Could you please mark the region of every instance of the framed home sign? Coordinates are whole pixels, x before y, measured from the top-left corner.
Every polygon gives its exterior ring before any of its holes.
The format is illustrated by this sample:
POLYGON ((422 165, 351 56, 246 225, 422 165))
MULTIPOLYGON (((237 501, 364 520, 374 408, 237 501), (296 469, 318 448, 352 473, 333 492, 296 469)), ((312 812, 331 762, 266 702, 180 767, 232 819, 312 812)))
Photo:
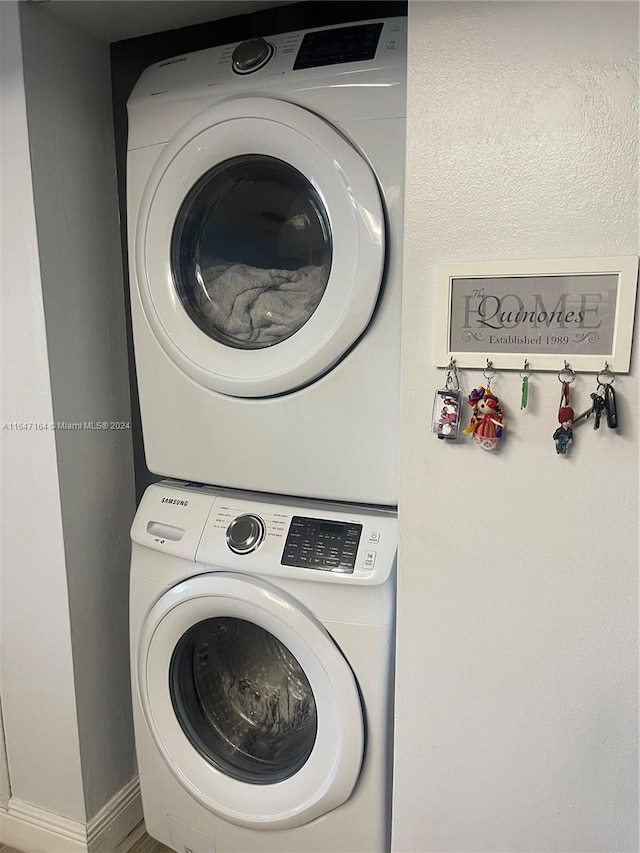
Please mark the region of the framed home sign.
POLYGON ((484 368, 489 358, 496 368, 522 369, 526 357, 530 370, 561 370, 565 361, 575 370, 600 372, 606 361, 612 372, 629 372, 638 276, 638 256, 621 257, 441 264, 437 267, 436 336, 436 365, 446 367, 454 358, 460 367, 484 368))

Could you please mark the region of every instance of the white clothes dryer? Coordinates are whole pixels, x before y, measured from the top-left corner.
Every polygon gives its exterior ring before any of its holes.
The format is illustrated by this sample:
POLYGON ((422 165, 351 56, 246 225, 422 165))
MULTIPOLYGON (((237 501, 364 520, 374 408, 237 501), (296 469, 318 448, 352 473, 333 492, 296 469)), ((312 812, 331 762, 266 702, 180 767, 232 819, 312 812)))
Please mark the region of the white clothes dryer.
POLYGON ((159 475, 257 491, 372 504, 396 505, 400 360, 401 255, 405 136, 406 18, 391 18, 345 26, 289 33, 184 55, 153 65, 142 74, 128 102, 129 123, 127 204, 133 334, 145 450, 149 470, 159 475))
POLYGON ((397 520, 394 511, 306 501, 281 502, 276 498, 161 481, 147 489, 132 527, 131 612, 131 664, 136 745, 145 821, 149 834, 181 853, 335 853, 339 851, 378 853, 389 849, 392 742, 393 625, 397 520))

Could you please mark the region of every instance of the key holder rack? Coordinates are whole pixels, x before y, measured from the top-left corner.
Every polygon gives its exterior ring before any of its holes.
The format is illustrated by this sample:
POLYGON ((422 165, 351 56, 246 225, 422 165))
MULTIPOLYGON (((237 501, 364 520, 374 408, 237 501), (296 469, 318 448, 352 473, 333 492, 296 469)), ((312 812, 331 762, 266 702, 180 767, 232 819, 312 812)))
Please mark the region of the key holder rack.
MULTIPOLYGON (((491 359, 487 358, 482 373, 484 384, 472 389, 465 401, 471 407, 470 424, 463 430, 461 423, 464 419, 464 395, 460 388, 457 361, 452 357, 447 366, 446 386, 436 391, 432 421, 432 431, 438 438, 454 440, 462 436, 472 435, 474 444, 486 450, 493 450, 500 446, 505 427, 503 411, 499 400, 491 389, 491 384, 498 373, 491 359)), ((572 386, 578 375, 566 359, 556 375, 561 385, 561 391, 557 419, 559 424, 552 436, 558 456, 566 457, 573 440, 575 427, 590 419, 594 430, 599 430, 603 414, 609 429, 618 429, 618 419, 616 398, 613 386, 616 376, 606 360, 596 376, 596 391, 590 394, 591 406, 576 416, 572 403, 572 386)), ((528 384, 532 371, 526 358, 521 373, 522 385, 521 410, 526 409, 528 402, 528 384)))
MULTIPOLYGON (((579 374, 596 372, 592 370, 574 370, 567 359, 563 359, 562 367, 556 368, 558 381, 567 385, 572 385, 579 374)), ((609 387, 613 387, 617 375, 610 366, 608 361, 604 361, 604 365, 597 371, 596 380, 598 387, 604 390, 609 387)), ((482 368, 482 374, 489 387, 496 375, 503 370, 509 371, 513 369, 495 366, 492 358, 486 358, 484 365, 474 365, 474 369, 482 368)), ((455 387, 459 389, 459 370, 463 365, 458 364, 457 360, 451 356, 446 367, 447 373, 446 384, 448 388, 453 386, 452 377, 455 377, 455 387)), ((525 384, 529 379, 535 372, 548 372, 541 369, 535 371, 526 357, 519 369, 519 374, 525 384)), ((526 401, 522 407, 526 409, 526 401)))

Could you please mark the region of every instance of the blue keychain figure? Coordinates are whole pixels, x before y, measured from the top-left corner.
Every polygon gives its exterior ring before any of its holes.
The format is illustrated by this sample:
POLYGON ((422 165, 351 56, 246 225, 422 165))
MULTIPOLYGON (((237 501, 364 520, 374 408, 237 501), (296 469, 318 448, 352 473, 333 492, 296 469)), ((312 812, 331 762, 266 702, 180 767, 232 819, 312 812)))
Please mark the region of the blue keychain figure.
MULTIPOLYGON (((560 425, 553 434, 553 439, 555 443, 555 448, 558 455, 566 455, 573 440, 573 428, 574 422, 577 422, 574 410, 571 406, 571 385, 575 379, 575 373, 565 360, 564 367, 558 374, 558 379, 561 383, 562 387, 558 413, 558 421, 560 425)), ((581 418, 588 417, 588 413, 586 413, 581 418)))
POLYGON ((572 427, 575 414, 573 409, 569 406, 565 406, 559 408, 558 419, 560 425, 554 432, 553 437, 557 454, 566 455, 573 438, 573 432, 572 427))

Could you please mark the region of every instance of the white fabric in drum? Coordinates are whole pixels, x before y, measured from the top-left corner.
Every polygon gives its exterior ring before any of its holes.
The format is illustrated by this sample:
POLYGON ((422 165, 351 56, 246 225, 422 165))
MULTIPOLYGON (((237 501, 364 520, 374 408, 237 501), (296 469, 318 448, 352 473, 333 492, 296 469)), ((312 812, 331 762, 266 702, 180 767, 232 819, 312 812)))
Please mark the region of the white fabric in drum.
POLYGON ((245 264, 230 264, 217 263, 201 271, 201 287, 196 290, 197 305, 207 324, 239 342, 270 344, 278 342, 290 336, 308 320, 320 302, 329 277, 329 265, 312 265, 293 270, 256 268, 245 264))

